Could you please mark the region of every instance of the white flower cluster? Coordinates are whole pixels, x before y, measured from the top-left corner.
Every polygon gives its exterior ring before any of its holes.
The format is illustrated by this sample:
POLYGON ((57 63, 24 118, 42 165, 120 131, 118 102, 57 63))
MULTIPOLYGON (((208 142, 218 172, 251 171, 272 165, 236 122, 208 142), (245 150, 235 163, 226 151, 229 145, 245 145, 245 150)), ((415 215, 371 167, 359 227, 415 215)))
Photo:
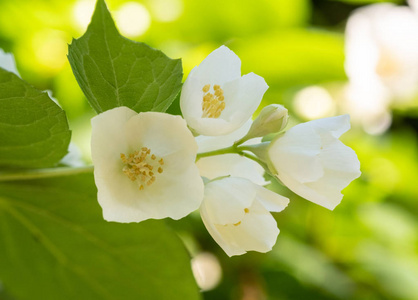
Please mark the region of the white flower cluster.
POLYGON ((124 222, 138 222, 148 219, 159 219, 167 217, 179 219, 199 208, 203 222, 214 239, 229 256, 242 254, 248 251, 266 252, 272 249, 279 233, 275 219, 270 212, 281 212, 288 204, 290 200, 263 187, 266 183, 263 175, 266 171, 300 196, 329 209, 334 209, 342 200, 341 190, 360 175, 359 161, 354 151, 340 142, 339 137, 350 128, 348 115, 338 116, 297 125, 283 133, 288 117, 287 111, 282 105, 270 105, 264 108, 256 120, 251 123, 251 118, 268 87, 263 78, 252 73, 241 76, 241 60, 227 47, 223 46, 213 52, 197 67, 192 70, 183 87, 180 102, 183 117, 154 112, 137 113, 126 107, 120 107, 105 112, 92 119, 92 157, 95 168, 94 172, 98 193, 98 200, 103 209, 104 218, 109 221, 124 222), (275 138, 270 142, 261 142, 261 137, 275 133, 275 138))

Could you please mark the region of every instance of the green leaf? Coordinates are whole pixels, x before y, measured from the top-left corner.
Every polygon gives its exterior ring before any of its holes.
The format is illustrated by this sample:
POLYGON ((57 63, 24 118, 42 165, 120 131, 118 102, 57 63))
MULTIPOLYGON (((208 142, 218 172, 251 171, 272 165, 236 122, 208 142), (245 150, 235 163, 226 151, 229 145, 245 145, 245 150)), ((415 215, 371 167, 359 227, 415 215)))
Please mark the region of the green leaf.
POLYGON ((104 221, 96 197, 92 174, 79 175, 50 179, 4 183, 0 183, 0 280, 9 293, 18 300, 57 299, 61 300, 88 299, 128 300, 132 299, 187 300, 201 299, 191 271, 189 257, 179 238, 160 221, 151 220, 139 223, 124 224, 104 221))
POLYGON ((180 90, 182 77, 182 67, 180 59, 174 60, 169 58, 160 51, 152 48, 143 43, 134 42, 125 38, 119 34, 104 1, 98 0, 92 20, 85 34, 70 45, 68 57, 74 74, 80 86, 93 108, 99 113, 120 106, 126 106, 138 112, 147 111, 155 111, 164 112, 170 105, 180 90))
POLYGON ((24 81, 14 74, 0 68, 0 166, 11 167, 33 168, 40 167, 49 167, 54 165, 66 154, 70 140, 71 135, 65 113, 58 105, 51 100, 47 94, 36 89, 24 81))

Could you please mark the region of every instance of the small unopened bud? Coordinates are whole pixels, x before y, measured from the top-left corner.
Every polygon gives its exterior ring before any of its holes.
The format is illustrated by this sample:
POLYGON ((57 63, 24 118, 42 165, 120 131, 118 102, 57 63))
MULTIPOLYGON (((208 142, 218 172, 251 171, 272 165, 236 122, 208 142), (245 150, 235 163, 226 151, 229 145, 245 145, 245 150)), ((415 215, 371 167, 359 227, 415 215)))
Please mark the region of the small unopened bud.
POLYGON ((283 130, 287 124, 288 120, 288 110, 284 106, 276 104, 272 104, 267 106, 262 109, 259 115, 254 121, 249 131, 244 138, 243 138, 238 142, 240 143, 250 139, 258 137, 262 137, 268 134, 277 133, 283 130))

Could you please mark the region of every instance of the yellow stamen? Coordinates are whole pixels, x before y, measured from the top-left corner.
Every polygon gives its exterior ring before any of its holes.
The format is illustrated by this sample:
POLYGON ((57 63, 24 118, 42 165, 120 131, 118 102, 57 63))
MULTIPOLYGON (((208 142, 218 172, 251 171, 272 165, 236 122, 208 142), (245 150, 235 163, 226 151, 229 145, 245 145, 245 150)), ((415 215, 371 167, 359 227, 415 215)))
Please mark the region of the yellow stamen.
POLYGON ((210 85, 208 84, 204 86, 202 90, 205 94, 206 93, 209 91, 210 87, 210 85))
POLYGON ((120 154, 121 161, 124 165, 121 171, 132 181, 136 181, 139 187, 139 190, 144 190, 145 186, 149 186, 157 180, 154 174, 153 169, 158 167, 158 173, 162 173, 164 168, 160 167, 164 164, 163 158, 158 158, 155 154, 151 154, 151 149, 146 147, 142 147, 140 151, 135 151, 127 155, 123 153, 120 154))
POLYGON ((238 222, 232 225, 237 226, 241 224, 241 221, 238 222))
POLYGON ((247 208, 245 208, 244 211, 245 213, 249 213, 249 209, 247 208))
POLYGON ((214 95, 218 97, 223 95, 223 90, 219 89, 217 90, 216 90, 214 94, 216 94, 214 95))
POLYGON ((213 85, 214 94, 209 93, 210 87, 209 83, 203 87, 202 91, 204 92, 202 104, 202 118, 219 118, 222 112, 225 108, 225 99, 223 94, 224 92, 220 86, 220 85, 213 85))

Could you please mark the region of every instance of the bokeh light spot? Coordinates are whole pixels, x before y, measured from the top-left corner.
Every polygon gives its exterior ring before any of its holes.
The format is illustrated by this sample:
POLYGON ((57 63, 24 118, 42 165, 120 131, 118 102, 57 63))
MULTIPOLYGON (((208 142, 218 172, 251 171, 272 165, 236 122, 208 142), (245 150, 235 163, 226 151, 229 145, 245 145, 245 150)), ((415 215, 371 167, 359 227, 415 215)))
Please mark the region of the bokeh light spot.
POLYGON ((64 32, 56 30, 46 30, 37 32, 32 39, 32 45, 35 56, 37 63, 47 71, 54 73, 62 69, 66 62, 67 46, 67 40, 64 32))
POLYGON ((90 22, 94 9, 95 5, 95 1, 93 0, 81 0, 77 2, 76 2, 73 8, 73 20, 77 28, 81 31, 85 31, 87 27, 90 22))
POLYGON ((183 4, 181 0, 152 0, 151 2, 150 0, 150 5, 152 13, 156 20, 162 22, 170 22, 174 21, 180 17, 183 11, 183 4))
POLYGON ((116 13, 115 16, 118 27, 122 35, 129 37, 137 37, 143 34, 147 31, 150 26, 151 22, 151 18, 149 13, 145 6, 139 3, 132 2, 128 2, 123 4, 116 13))
POLYGON ((301 116, 305 118, 310 120, 332 116, 335 112, 335 103, 333 99, 326 89, 318 86, 311 86, 301 90, 295 95, 294 104, 294 108, 297 113, 301 116))

